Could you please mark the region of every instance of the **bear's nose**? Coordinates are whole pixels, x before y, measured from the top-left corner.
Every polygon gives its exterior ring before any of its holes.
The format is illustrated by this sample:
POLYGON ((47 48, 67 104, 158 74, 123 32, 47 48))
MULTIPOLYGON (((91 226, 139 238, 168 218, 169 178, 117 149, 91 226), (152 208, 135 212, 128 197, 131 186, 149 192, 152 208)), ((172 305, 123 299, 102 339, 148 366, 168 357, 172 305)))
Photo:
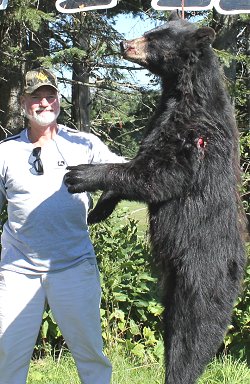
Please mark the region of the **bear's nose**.
POLYGON ((136 45, 135 47, 134 41, 130 40, 124 40, 120 42, 121 51, 122 55, 126 55, 126 53, 130 52, 130 53, 136 50, 136 45))
POLYGON ((123 54, 125 52, 126 48, 126 41, 121 41, 120 44, 121 53, 123 54))

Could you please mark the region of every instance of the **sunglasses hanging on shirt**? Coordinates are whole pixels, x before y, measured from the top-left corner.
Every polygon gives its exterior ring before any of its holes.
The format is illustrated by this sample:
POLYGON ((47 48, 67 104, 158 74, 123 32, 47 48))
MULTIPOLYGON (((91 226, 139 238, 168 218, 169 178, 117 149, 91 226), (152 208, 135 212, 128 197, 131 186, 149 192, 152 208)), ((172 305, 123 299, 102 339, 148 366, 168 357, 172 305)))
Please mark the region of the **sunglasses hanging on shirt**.
POLYGON ((31 166, 32 164, 32 168, 30 168, 30 172, 33 174, 39 175, 43 175, 44 173, 44 171, 42 161, 40 155, 41 157, 41 147, 35 147, 32 152, 28 161, 31 166))

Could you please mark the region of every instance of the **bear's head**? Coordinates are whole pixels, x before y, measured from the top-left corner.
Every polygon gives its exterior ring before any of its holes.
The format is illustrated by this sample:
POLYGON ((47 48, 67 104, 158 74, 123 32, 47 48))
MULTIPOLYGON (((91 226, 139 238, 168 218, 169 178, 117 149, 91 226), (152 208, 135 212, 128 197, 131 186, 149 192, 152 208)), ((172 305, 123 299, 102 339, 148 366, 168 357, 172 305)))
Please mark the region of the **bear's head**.
POLYGON ((197 28, 195 24, 189 22, 178 17, 177 13, 172 13, 169 18, 168 22, 157 28, 145 33, 142 37, 132 40, 121 42, 121 51, 124 58, 128 60, 136 63, 146 68, 153 73, 162 77, 172 76, 182 70, 182 68, 188 64, 197 62, 202 58, 206 60, 206 56, 211 52, 211 45, 215 37, 215 33, 213 29, 209 27, 205 27, 197 28))

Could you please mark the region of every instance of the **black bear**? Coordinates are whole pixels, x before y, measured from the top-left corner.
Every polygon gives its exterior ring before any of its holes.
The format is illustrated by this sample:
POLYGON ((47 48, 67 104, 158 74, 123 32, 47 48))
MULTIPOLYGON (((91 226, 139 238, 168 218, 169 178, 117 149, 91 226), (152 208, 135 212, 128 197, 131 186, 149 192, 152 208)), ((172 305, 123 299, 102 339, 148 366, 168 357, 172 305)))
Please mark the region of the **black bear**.
POLYGON ((154 265, 159 267, 163 305, 165 309, 163 318, 166 370, 165 384, 194 384, 221 344, 231 317, 233 305, 239 290, 245 262, 244 242, 241 235, 240 212, 240 203, 238 195, 239 174, 238 137, 234 114, 224 83, 218 60, 211 47, 215 37, 213 29, 206 27, 199 28, 187 21, 172 16, 166 24, 148 32, 141 38, 120 43, 124 58, 136 62, 161 78, 162 93, 159 105, 146 131, 145 137, 135 158, 123 164, 81 165, 68 168, 65 181, 70 193, 101 190, 105 192, 88 218, 90 223, 103 219, 108 216, 121 199, 135 200, 147 203, 154 265))

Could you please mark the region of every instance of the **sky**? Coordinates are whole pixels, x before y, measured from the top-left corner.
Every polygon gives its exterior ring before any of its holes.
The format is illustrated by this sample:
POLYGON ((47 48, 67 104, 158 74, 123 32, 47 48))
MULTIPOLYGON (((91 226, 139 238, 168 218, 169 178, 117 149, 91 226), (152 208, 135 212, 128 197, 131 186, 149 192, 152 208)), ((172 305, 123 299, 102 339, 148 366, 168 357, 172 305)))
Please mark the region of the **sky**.
MULTIPOLYGON (((124 39, 128 40, 136 38, 141 36, 147 31, 151 29, 156 27, 155 22, 146 15, 144 21, 138 17, 133 18, 132 16, 121 15, 117 17, 117 21, 115 27, 116 30, 124 35, 124 39)), ((147 70, 141 70, 141 69, 137 71, 133 71, 133 80, 141 86, 148 86, 150 78, 147 76, 148 72, 147 70)), ((137 64, 129 63, 130 66, 139 67, 137 64)))
POLYGON ((117 21, 115 27, 116 28, 118 32, 123 33, 125 38, 128 39, 132 39, 140 36, 145 32, 155 27, 155 25, 151 18, 146 16, 144 20, 143 20, 138 17, 133 18, 132 16, 121 15, 116 18, 117 21))
MULTIPOLYGON (((128 40, 136 38, 141 36, 147 31, 155 27, 155 24, 150 17, 145 16, 145 19, 143 20, 138 17, 133 18, 132 16, 120 15, 116 19, 116 25, 113 27, 120 33, 124 35, 124 39, 128 40)), ((147 76, 148 72, 147 70, 139 70, 137 71, 133 71, 133 77, 132 79, 136 83, 140 84, 141 87, 146 87, 149 83, 149 76, 147 76)), ((70 90, 69 86, 64 87, 63 84, 59 86, 60 90, 65 96, 69 96, 70 90)), ((139 68, 139 66, 130 62, 128 66, 134 66, 139 68)), ((131 80, 131 79, 128 72, 128 80, 131 80)))

